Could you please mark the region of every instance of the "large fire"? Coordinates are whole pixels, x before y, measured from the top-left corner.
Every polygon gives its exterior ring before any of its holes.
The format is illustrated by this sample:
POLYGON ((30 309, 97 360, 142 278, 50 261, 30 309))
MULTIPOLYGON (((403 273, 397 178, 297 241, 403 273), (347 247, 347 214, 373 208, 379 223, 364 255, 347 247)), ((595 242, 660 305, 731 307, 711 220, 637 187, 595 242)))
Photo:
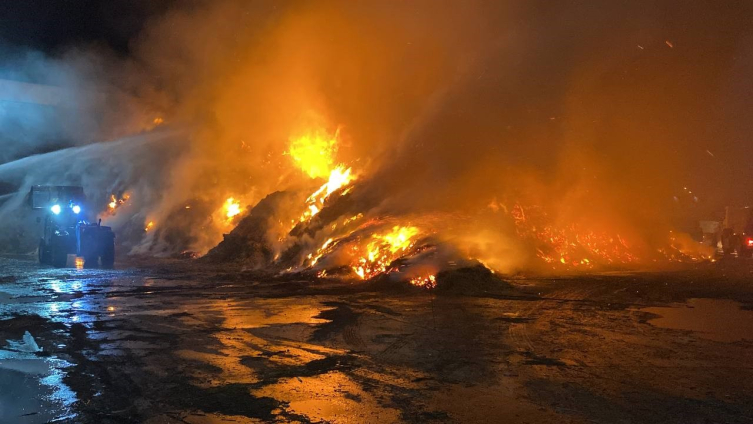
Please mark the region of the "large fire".
MULTIPOLYGON (((285 223, 276 217, 271 221, 279 222, 281 231, 274 236, 283 250, 297 245, 299 249, 287 254, 281 250, 274 255, 273 262, 288 270, 314 269, 320 277, 335 275, 354 275, 365 281, 380 275, 393 273, 416 287, 431 289, 437 286, 436 272, 447 266, 455 266, 456 261, 446 257, 439 262, 421 262, 438 252, 437 242, 451 245, 457 241, 437 236, 441 231, 431 214, 402 219, 398 216, 373 214, 373 210, 345 209, 340 217, 312 220, 325 208, 337 204, 341 197, 353 190, 357 179, 351 167, 337 161, 338 134, 330 135, 325 130, 315 130, 291 140, 286 153, 308 178, 325 181, 302 202, 300 215, 291 215, 285 223)), ((543 207, 515 203, 510 208, 494 201, 489 205, 495 220, 508 222, 519 242, 512 247, 526 250, 526 255, 539 262, 533 267, 557 270, 590 269, 629 265, 639 262, 639 256, 625 237, 617 232, 602 231, 573 223, 560 224, 549 216, 543 207)), ((243 211, 239 197, 228 197, 215 214, 219 215, 225 228, 235 224, 243 211)), ((442 251, 465 252, 466 263, 480 263, 489 268, 485 259, 473 259, 476 255, 458 245, 442 251)), ((669 260, 683 260, 689 256, 683 255, 673 242, 663 251, 659 250, 669 260)), ((119 198, 112 196, 109 208, 113 210, 128 201, 128 194, 119 198)), ((461 214, 445 217, 451 220, 468 218, 461 214)), ((150 232, 155 224, 149 220, 144 230, 150 232)))
MULTIPOLYGON (((306 208, 298 222, 306 222, 319 213, 330 196, 339 191, 341 195, 347 192, 350 186, 356 179, 351 169, 342 164, 336 165, 334 156, 337 151, 337 133, 333 136, 329 136, 321 129, 292 140, 288 152, 295 164, 311 178, 319 178, 327 176, 327 181, 306 199, 306 208)), ((417 228, 395 226, 391 232, 384 234, 374 234, 365 249, 354 244, 350 249, 350 253, 358 258, 351 267, 360 278, 365 279, 386 271, 390 263, 412 246, 412 238, 419 233, 417 228)), ((307 255, 308 266, 315 266, 321 257, 330 252, 339 243, 333 238, 328 238, 316 251, 307 255)), ((364 215, 358 214, 341 222, 343 227, 364 215)), ((337 226, 336 222, 332 226, 333 231, 337 226)))
MULTIPOLYGON (((532 12, 528 7, 508 7, 507 2, 474 1, 459 14, 453 7, 422 7, 414 2, 343 2, 349 5, 291 2, 245 14, 243 2, 212 2, 206 7, 159 15, 134 42, 133 56, 116 61, 85 60, 65 69, 66 80, 87 77, 74 86, 92 94, 76 105, 87 110, 72 115, 87 122, 68 122, 66 113, 35 129, 28 145, 4 150, 0 202, 5 205, 13 188, 40 183, 83 185, 90 202, 81 217, 94 211, 117 235, 118 252, 176 255, 189 250, 203 256, 224 243, 222 260, 243 265, 244 269, 287 270, 368 279, 384 275, 426 287, 455 280, 455 270, 483 265, 502 275, 509 273, 611 270, 649 266, 655 263, 701 261, 721 252, 695 254, 698 237, 715 244, 697 225, 698 219, 721 220, 721 201, 749 199, 731 183, 716 188, 714 175, 732 156, 740 131, 732 130, 736 115, 716 113, 710 101, 739 69, 730 64, 736 50, 702 42, 704 52, 718 55, 713 60, 683 61, 698 44, 688 40, 672 50, 643 38, 635 50, 635 34, 559 25, 528 25, 517 19, 532 12), (497 44, 513 26, 521 41, 501 49, 497 44), (704 126, 726 131, 719 136, 701 137, 704 126), (493 214, 486 207, 491 198, 506 204, 493 214), (670 229, 694 234, 691 240, 667 235, 670 229), (46 135, 60 124, 65 132, 51 142, 46 135), (704 95, 688 95, 687 86, 706 87, 704 95), (90 64, 107 65, 106 72, 87 72, 90 64), (569 59, 542 62, 544 54, 569 59), (110 99, 118 99, 123 107, 105 107, 110 99)), ((595 7, 599 23, 615 14, 595 7)), ((738 41, 730 39, 719 45, 730 47, 738 41)), ((54 114, 67 108, 44 108, 54 114)))

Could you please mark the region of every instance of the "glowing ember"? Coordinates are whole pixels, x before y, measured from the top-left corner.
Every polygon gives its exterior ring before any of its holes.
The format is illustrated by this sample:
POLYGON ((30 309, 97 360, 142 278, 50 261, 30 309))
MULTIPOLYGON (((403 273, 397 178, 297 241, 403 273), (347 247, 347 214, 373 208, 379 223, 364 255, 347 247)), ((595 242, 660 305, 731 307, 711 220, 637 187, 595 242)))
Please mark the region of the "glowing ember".
POLYGON ((154 226, 154 222, 153 221, 149 221, 145 227, 144 231, 145 230, 147 232, 151 230, 154 226))
POLYGON ((685 262, 714 261, 715 249, 709 246, 705 246, 701 243, 695 241, 687 233, 677 233, 670 230, 667 245, 657 249, 663 258, 671 262, 685 262))
POLYGON ((228 221, 232 220, 236 216, 241 213, 241 208, 240 201, 235 200, 232 196, 225 201, 223 208, 224 208, 225 215, 228 221))
POLYGON ((316 131, 318 132, 309 133, 295 139, 291 140, 287 153, 291 156, 297 166, 312 178, 326 178, 330 173, 335 162, 334 156, 337 150, 337 132, 334 136, 330 136, 323 131, 316 131))
POLYGON ((591 268, 597 264, 627 264, 637 261, 637 257, 633 255, 627 242, 618 234, 611 234, 583 229, 574 224, 562 227, 557 227, 548 222, 546 214, 534 208, 529 208, 527 213, 522 206, 516 204, 510 211, 511 216, 516 224, 518 235, 532 242, 535 246, 537 256, 549 265, 567 268, 591 268))
POLYGON ((429 289, 433 289, 436 285, 436 279, 434 275, 429 275, 422 277, 416 277, 409 280, 410 284, 415 286, 424 288, 429 289))
MULTIPOLYGON (((374 234, 371 241, 367 244, 365 254, 361 254, 359 259, 352 266, 353 271, 362 279, 367 279, 372 277, 381 273, 387 272, 391 262, 407 253, 408 250, 414 246, 414 239, 419 233, 418 228, 409 226, 406 227, 394 226, 391 232, 382 235, 374 234)), ((356 251, 360 253, 357 247, 356 251)))

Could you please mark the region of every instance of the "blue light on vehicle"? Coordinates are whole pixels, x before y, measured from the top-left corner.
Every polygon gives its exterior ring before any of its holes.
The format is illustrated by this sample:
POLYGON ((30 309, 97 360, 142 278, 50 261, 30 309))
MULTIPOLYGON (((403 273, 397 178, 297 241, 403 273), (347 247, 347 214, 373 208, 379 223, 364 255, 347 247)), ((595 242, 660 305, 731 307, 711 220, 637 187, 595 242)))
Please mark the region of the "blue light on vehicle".
POLYGON ((56 204, 51 207, 51 212, 56 215, 60 214, 61 210, 61 209, 60 205, 56 204))
POLYGON ((78 205, 73 205, 71 208, 74 213, 77 214, 81 212, 81 207, 78 205))

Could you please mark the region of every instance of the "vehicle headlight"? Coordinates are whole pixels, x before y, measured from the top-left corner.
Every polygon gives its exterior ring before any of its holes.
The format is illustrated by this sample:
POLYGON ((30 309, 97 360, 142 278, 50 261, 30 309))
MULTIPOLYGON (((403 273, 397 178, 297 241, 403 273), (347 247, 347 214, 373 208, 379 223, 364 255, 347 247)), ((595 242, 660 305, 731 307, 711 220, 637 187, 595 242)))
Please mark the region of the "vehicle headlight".
POLYGON ((72 208, 71 208, 74 213, 77 214, 81 212, 81 207, 78 205, 73 205, 72 208))
POLYGON ((50 209, 52 213, 56 215, 60 214, 61 210, 61 206, 57 204, 54 204, 50 209))

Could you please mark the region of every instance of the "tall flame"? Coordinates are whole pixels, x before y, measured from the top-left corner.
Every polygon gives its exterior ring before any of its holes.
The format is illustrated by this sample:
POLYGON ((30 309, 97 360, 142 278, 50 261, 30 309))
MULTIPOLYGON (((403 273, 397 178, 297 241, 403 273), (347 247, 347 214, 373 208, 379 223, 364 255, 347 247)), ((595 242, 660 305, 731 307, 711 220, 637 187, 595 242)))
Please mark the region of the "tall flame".
POLYGON ((331 136, 322 130, 315 130, 293 139, 292 138, 287 152, 291 157, 296 165, 311 178, 328 178, 326 182, 306 199, 306 209, 298 221, 303 222, 315 216, 322 208, 327 198, 333 193, 351 183, 355 178, 352 174, 351 168, 346 168, 343 164, 335 165, 335 155, 337 151, 337 142, 338 132, 331 136))

